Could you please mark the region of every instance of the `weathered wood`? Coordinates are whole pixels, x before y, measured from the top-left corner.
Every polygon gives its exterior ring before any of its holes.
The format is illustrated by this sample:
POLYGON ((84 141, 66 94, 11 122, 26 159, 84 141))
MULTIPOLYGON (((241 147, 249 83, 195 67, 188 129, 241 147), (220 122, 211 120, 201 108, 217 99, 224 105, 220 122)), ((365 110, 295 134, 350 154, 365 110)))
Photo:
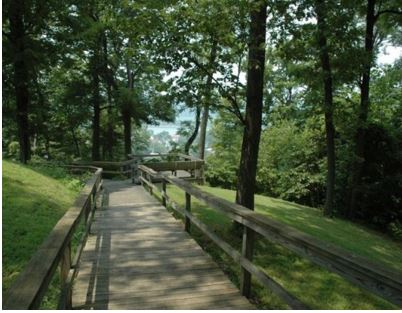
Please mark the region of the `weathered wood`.
MULTIPOLYGON (((79 271, 74 283, 73 300, 73 308, 112 308, 116 307, 130 309, 136 308, 141 309, 150 302, 153 308, 163 308, 168 300, 170 308, 183 307, 181 300, 200 296, 205 302, 205 307, 210 308, 209 301, 215 301, 218 293, 222 297, 219 301, 220 306, 230 308, 253 308, 223 274, 212 260, 182 228, 182 224, 173 218, 166 209, 151 202, 153 198, 140 186, 125 187, 119 182, 109 182, 105 188, 108 192, 109 205, 96 213, 96 220, 92 226, 92 231, 80 259, 79 271), (234 301, 224 300, 229 293, 234 301), (133 203, 129 205, 120 206, 123 197, 125 203, 133 203), (113 195, 119 193, 119 198, 113 195), (136 205, 141 202, 146 205, 136 205), (158 301, 163 298, 167 301, 158 301)), ((192 301, 188 300, 185 308, 192 309, 192 301)), ((145 181, 143 186, 149 186, 145 181)))
POLYGON ((353 283, 378 295, 397 305, 402 306, 402 274, 395 270, 375 263, 367 259, 347 251, 331 244, 322 241, 282 223, 280 223, 258 213, 205 192, 194 186, 184 181, 171 176, 165 175, 165 179, 198 199, 202 200, 211 207, 224 213, 234 220, 254 230, 273 242, 278 243, 288 248, 294 252, 325 268, 330 271, 334 272, 353 283))
MULTIPOLYGON (((190 194, 186 193, 185 194, 185 209, 187 212, 191 212, 191 198, 190 194)), ((191 226, 191 222, 189 218, 186 215, 185 217, 185 231, 189 233, 190 233, 191 226)))
POLYGON ((186 309, 190 308, 195 309, 215 309, 219 308, 240 309, 253 309, 250 303, 241 298, 238 292, 231 292, 231 293, 199 295, 195 294, 189 294, 184 296, 172 298, 166 297, 159 297, 153 298, 153 297, 141 299, 135 298, 134 299, 128 298, 112 301, 108 303, 103 302, 95 303, 89 303, 76 309, 110 309, 114 310, 121 309, 140 309, 144 310, 167 309, 171 310, 176 309, 186 309))
MULTIPOLYGON (((307 306, 305 305, 291 294, 279 284, 267 275, 260 269, 243 256, 236 250, 210 230, 207 225, 202 222, 189 212, 180 208, 176 204, 171 206, 179 213, 188 217, 194 225, 195 225, 216 244, 225 252, 232 257, 234 261, 238 263, 249 273, 254 274, 259 281, 266 287, 272 290, 276 295, 282 299, 293 309, 307 309, 307 306)), ((251 286, 247 286, 248 288, 251 286)))
POLYGON ((197 157, 188 155, 181 153, 177 153, 178 156, 183 158, 184 160, 197 161, 203 161, 203 160, 197 157))
POLYGON ((164 180, 162 180, 162 204, 165 208, 166 206, 166 195, 165 197, 166 191, 166 181, 164 180))
POLYGON ((79 222, 84 215, 85 210, 92 193, 101 178, 102 169, 97 169, 93 176, 89 179, 72 206, 58 222, 45 240, 9 289, 3 299, 3 308, 8 309, 34 309, 38 308, 44 295, 61 259, 63 258, 63 270, 62 275, 65 276, 67 272, 66 253, 66 249, 69 247, 71 238, 79 222))
MULTIPOLYGON (((254 242, 254 231, 246 226, 243 226, 242 252, 242 257, 243 257, 251 262, 253 258, 254 242)), ((241 266, 241 294, 249 299, 251 290, 251 273, 245 268, 241 266)))
POLYGON ((204 161, 202 160, 199 160, 195 161, 191 161, 161 162, 147 163, 146 166, 154 170, 155 171, 167 171, 188 170, 193 170, 202 168, 204 165, 204 161))
MULTIPOLYGON (((171 175, 167 175, 158 173, 158 176, 177 186, 189 194, 203 201, 211 207, 223 212, 232 219, 263 235, 267 239, 285 246, 294 252, 327 269, 340 275, 351 282, 372 292, 398 305, 402 305, 402 274, 399 272, 374 263, 364 258, 312 237, 284 224, 275 221, 253 211, 247 209, 241 206, 219 198, 205 192, 186 182, 171 175)), ((183 212, 184 216, 188 216, 186 212, 183 212)), ((178 206, 172 205, 175 210, 178 206)))
POLYGON ((67 281, 68 276, 70 272, 71 266, 71 242, 69 242, 64 250, 63 255, 61 259, 60 266, 60 272, 61 290, 62 290, 61 294, 61 298, 60 302, 62 303, 62 308, 65 309, 71 309, 72 307, 72 297, 67 281))

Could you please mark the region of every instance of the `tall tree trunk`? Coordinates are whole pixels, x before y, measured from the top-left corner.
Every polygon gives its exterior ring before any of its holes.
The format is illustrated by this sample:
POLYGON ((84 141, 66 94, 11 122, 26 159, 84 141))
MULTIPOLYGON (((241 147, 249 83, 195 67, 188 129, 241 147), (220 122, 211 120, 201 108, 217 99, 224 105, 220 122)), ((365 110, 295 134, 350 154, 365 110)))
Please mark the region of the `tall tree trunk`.
POLYGON ((364 150, 366 127, 370 103, 369 98, 370 76, 373 59, 374 37, 374 25, 376 20, 375 9, 376 0, 368 0, 367 3, 366 24, 365 41, 365 54, 363 66, 362 80, 360 88, 361 92, 360 103, 358 118, 358 124, 356 135, 355 158, 353 165, 350 186, 349 213, 348 211, 349 218, 354 219, 356 214, 357 203, 361 181, 362 171, 365 160, 364 150))
POLYGON ((198 134, 200 124, 200 120, 201 110, 200 106, 198 106, 196 107, 195 126, 194 131, 188 139, 184 147, 184 153, 188 155, 189 155, 190 148, 198 134))
MULTIPOLYGON (((256 174, 262 121, 263 99, 264 70, 265 66, 265 42, 266 30, 267 8, 267 1, 255 0, 251 3, 252 7, 250 13, 251 17, 250 26, 247 78, 246 95, 246 113, 244 123, 244 130, 238 178, 238 183, 236 197, 236 202, 254 211, 254 197, 256 181, 256 174)), ((243 240, 242 255, 251 261, 253 257, 254 241, 254 231, 244 226, 243 231, 243 240)), ((241 283, 241 294, 247 297, 250 297, 251 273, 242 268, 241 283)), ((235 223, 235 229, 240 229, 239 225, 235 223)))
POLYGON ((266 1, 255 0, 256 8, 251 10, 251 17, 249 47, 247 76, 246 97, 246 111, 240 163, 236 198, 236 202, 252 210, 254 209, 254 196, 256 180, 256 173, 261 130, 263 102, 263 89, 265 61, 265 41, 266 29, 267 7, 266 1))
POLYGON ((22 163, 26 163, 30 158, 31 154, 31 150, 29 134, 29 127, 28 112, 30 97, 28 86, 29 79, 27 66, 24 54, 26 49, 25 44, 25 29, 23 20, 24 16, 24 0, 9 1, 10 38, 13 49, 14 84, 16 100, 18 133, 20 150, 19 158, 22 163))
MULTIPOLYGON (((202 116, 200 128, 199 147, 199 158, 204 160, 205 154, 206 133, 209 116, 209 108, 211 104, 211 88, 213 75, 212 74, 207 76, 205 95, 205 99, 204 108, 202 116)), ((209 68, 213 70, 216 57, 217 49, 217 41, 213 39, 210 55, 209 64, 209 68)))
POLYGON ((318 43, 320 50, 320 58, 323 75, 324 89, 324 101, 325 123, 326 135, 327 157, 327 173, 326 198, 324 212, 324 216, 332 216, 333 210, 335 183, 335 141, 334 143, 335 131, 333 121, 333 97, 332 74, 329 54, 326 35, 327 28, 326 19, 326 11, 325 2, 321 1, 315 1, 315 8, 317 16, 317 21, 318 43))
MULTIPOLYGON (((121 114, 123 122, 124 132, 124 146, 125 156, 130 155, 132 152, 132 136, 131 109, 129 106, 125 106, 123 105, 121 110, 121 114)), ((126 66, 127 74, 127 88, 131 91, 133 91, 134 87, 134 74, 131 70, 129 65, 127 62, 126 66)))
POLYGON ((109 84, 107 87, 107 95, 108 99, 107 114, 108 115, 107 122, 106 143, 105 147, 109 159, 113 161, 113 156, 114 136, 113 117, 112 102, 111 86, 109 84))
POLYGON ((95 47, 91 71, 92 77, 92 99, 93 111, 92 134, 92 160, 96 161, 100 160, 100 100, 100 81, 98 72, 99 66, 99 54, 98 47, 95 47))
POLYGON ((107 107, 107 113, 108 117, 107 120, 106 143, 105 147, 107 152, 108 157, 111 161, 113 158, 114 134, 113 119, 112 100, 112 85, 114 84, 112 74, 109 70, 108 65, 108 54, 107 37, 105 32, 101 33, 103 53, 102 66, 103 75, 105 79, 106 84, 108 104, 107 107))

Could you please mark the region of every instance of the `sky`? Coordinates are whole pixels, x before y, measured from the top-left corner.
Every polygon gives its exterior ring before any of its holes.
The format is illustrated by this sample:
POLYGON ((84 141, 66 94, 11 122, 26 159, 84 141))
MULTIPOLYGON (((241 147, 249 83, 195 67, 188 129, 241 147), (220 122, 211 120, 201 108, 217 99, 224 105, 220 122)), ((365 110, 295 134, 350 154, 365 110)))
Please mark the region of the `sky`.
MULTIPOLYGON (((189 120, 193 121, 194 117, 194 112, 188 111, 190 110, 185 110, 176 117, 176 123, 171 123, 161 122, 160 125, 154 126, 156 125, 148 125, 148 129, 152 130, 156 134, 165 131, 169 132, 170 135, 174 135, 179 127, 180 125, 180 121, 189 120)), ((402 57, 402 47, 396 47, 389 44, 384 46, 381 50, 378 57, 377 63, 381 65, 391 64, 398 58, 402 57)))

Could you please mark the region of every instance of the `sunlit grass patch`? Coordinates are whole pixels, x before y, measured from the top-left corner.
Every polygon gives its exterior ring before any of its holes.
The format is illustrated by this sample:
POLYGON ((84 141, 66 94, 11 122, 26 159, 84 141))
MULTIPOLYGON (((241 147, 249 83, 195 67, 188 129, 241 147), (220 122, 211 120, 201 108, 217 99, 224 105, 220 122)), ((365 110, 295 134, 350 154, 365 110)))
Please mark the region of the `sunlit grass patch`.
MULTIPOLYGON (((290 292, 311 308, 318 309, 390 309, 395 307, 384 300, 349 283, 339 276, 320 267, 284 248, 258 236, 255 251, 254 263, 258 265, 290 292)), ((369 258, 372 260, 392 266, 397 269, 401 267, 402 251, 398 244, 382 235, 358 225, 338 219, 330 219, 324 218, 319 210, 285 201, 262 196, 256 196, 256 210, 260 213, 294 227, 319 239, 331 242, 336 245, 353 252, 369 258)), ((233 233, 232 221, 223 214, 208 207, 203 203, 192 197, 192 209, 193 213, 235 248, 240 252, 241 238, 233 233)), ((239 287, 240 268, 236 263, 194 226, 191 231, 193 236, 229 276, 234 283, 239 287)), ((265 288, 253 280, 252 299, 260 309, 283 309, 288 306, 265 288)), ((230 190, 201 186, 203 190, 231 201, 235 200, 235 192, 230 190)), ((184 192, 176 187, 168 185, 168 195, 175 201, 184 207, 184 192)))
MULTIPOLYGON (((73 203, 78 192, 82 187, 82 181, 69 175, 61 168, 26 166, 8 161, 3 161, 3 228, 2 254, 3 258, 2 269, 3 295, 30 259, 58 221, 73 203)), ((44 300, 45 307, 55 307, 55 296, 51 296, 52 300, 44 300)), ((57 276, 53 285, 59 285, 57 276)), ((52 289, 51 294, 56 293, 52 289)))

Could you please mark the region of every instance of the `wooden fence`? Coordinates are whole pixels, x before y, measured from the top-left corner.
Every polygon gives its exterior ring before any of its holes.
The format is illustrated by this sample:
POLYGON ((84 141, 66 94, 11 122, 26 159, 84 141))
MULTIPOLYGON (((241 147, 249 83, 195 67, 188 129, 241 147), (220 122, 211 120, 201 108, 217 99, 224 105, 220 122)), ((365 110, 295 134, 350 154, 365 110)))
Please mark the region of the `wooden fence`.
POLYGON ((119 176, 127 177, 132 179, 133 183, 137 182, 139 178, 138 166, 142 164, 146 164, 146 166, 158 171, 171 171, 176 174, 179 171, 186 171, 191 175, 186 179, 202 183, 204 182, 204 160, 191 156, 180 153, 172 153, 170 154, 132 154, 128 155, 129 159, 122 161, 102 161, 80 162, 74 163, 74 166, 94 166, 102 168, 104 177, 119 176))
POLYGON ((196 225, 199 229, 238 263, 242 267, 241 284, 241 292, 245 297, 250 297, 251 281, 252 275, 266 287, 270 289, 293 309, 307 309, 306 305, 299 300, 252 262, 253 257, 254 235, 258 233, 268 240, 284 246, 297 254, 330 271, 336 273, 352 283, 381 297, 402 308, 402 274, 392 269, 387 269, 364 258, 351 253, 333 245, 314 238, 291 227, 273 220, 239 205, 230 202, 203 191, 189 183, 171 175, 163 174, 141 164, 138 168, 141 173, 140 178, 143 185, 148 188, 151 194, 155 191, 159 191, 162 196, 163 206, 170 205, 176 211, 185 217, 185 230, 189 231, 192 224, 196 225), (243 240, 241 253, 220 238, 201 221, 191 213, 191 196, 203 201, 211 208, 221 212, 231 219, 243 225, 243 240), (171 183, 185 192, 185 207, 181 208, 167 196, 166 183, 171 183), (155 178, 162 182, 161 189, 153 183, 155 178))
POLYGON ((58 308, 62 309, 70 309, 72 304, 71 294, 72 283, 77 273, 77 265, 90 230, 94 212, 96 208, 96 204, 102 188, 102 169, 94 167, 86 167, 82 166, 78 167, 71 167, 71 169, 93 171, 93 175, 86 183, 73 205, 58 222, 24 269, 19 275, 9 289, 3 298, 3 309, 38 309, 53 277, 60 264, 61 292, 58 308), (71 244, 73 235, 81 221, 84 222, 85 229, 73 257, 71 244))

